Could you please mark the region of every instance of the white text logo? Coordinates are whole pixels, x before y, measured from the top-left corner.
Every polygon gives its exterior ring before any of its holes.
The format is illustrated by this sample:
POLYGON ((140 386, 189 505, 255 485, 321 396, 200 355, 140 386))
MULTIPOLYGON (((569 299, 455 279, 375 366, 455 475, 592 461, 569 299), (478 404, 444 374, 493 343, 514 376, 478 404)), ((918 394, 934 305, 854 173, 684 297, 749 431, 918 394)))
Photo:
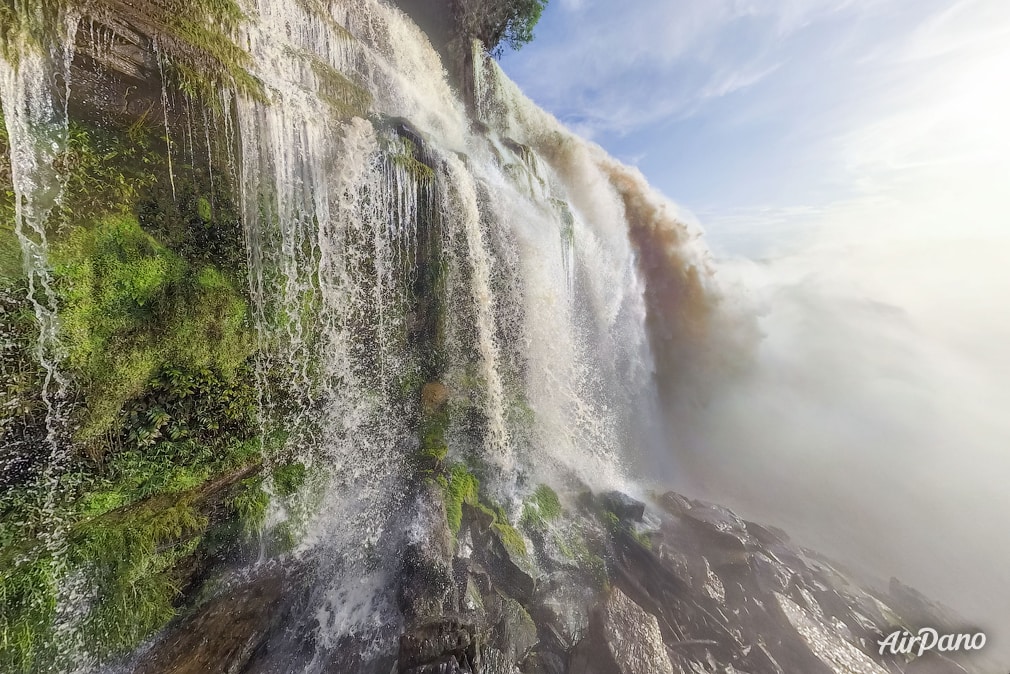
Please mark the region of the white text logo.
POLYGON ((926 627, 919 630, 917 636, 905 630, 896 630, 878 642, 880 656, 889 653, 893 655, 915 653, 919 656, 934 649, 940 652, 947 652, 977 650, 983 648, 986 642, 986 635, 980 632, 973 634, 950 634, 940 635, 936 629, 926 627))

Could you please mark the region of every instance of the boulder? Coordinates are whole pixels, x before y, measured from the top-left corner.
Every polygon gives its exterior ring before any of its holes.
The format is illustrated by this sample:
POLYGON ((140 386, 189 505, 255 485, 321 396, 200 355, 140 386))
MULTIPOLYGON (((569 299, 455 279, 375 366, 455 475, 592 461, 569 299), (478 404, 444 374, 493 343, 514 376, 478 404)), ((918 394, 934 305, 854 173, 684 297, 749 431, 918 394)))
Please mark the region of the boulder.
POLYGON ((573 654, 569 670, 571 674, 676 674, 665 647, 657 619, 645 611, 619 589, 615 589, 605 601, 593 613, 587 638, 582 641, 573 654))
POLYGON ((279 607, 283 602, 285 591, 285 575, 279 568, 271 568, 251 581, 243 584, 209 602, 187 619, 183 620, 141 656, 134 669, 138 674, 201 674, 212 671, 224 674, 236 674, 243 671, 257 649, 275 627, 283 612, 279 607))
POLYGON ((490 626, 489 643, 503 653, 511 662, 519 662, 538 642, 537 627, 530 615, 520 603, 510 597, 493 597, 486 604, 488 608, 488 622, 490 626))
POLYGON ((568 670, 565 657, 558 653, 546 651, 532 653, 524 660, 520 669, 523 674, 566 674, 568 670))
POLYGON ((611 491, 600 496, 600 501, 605 509, 617 516, 621 521, 629 521, 640 522, 643 520, 645 511, 645 504, 624 493, 616 491, 611 491))
POLYGON ((528 555, 506 544, 502 534, 496 526, 494 517, 482 509, 463 503, 464 520, 473 545, 471 567, 475 569, 486 570, 491 583, 504 594, 528 605, 532 600, 536 590, 538 573, 528 555))

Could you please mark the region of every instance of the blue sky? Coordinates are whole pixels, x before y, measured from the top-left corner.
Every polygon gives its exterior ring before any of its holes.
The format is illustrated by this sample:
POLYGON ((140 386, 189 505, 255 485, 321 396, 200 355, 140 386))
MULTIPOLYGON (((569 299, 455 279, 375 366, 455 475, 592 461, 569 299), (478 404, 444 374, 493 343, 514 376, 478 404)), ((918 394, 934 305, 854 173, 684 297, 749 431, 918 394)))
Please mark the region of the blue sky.
POLYGON ((974 235, 989 236, 1007 232, 1007 217, 992 218, 1010 190, 1010 3, 1003 0, 646 0, 551 0, 532 44, 503 58, 502 66, 536 102, 622 160, 637 165, 659 189, 699 219, 715 252, 756 256, 780 252, 836 235, 854 221, 877 233, 898 221, 943 239, 949 219, 960 217, 969 202, 974 235))

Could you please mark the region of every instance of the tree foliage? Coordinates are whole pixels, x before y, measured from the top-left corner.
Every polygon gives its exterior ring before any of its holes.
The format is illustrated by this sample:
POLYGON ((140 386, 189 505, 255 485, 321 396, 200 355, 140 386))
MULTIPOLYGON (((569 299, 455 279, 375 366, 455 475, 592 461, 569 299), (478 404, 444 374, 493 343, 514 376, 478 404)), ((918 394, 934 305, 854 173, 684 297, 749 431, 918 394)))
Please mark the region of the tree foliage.
POLYGON ((534 28, 539 21, 548 0, 455 0, 455 10, 457 26, 469 37, 479 39, 490 54, 500 56, 506 47, 517 49, 532 41, 534 28))

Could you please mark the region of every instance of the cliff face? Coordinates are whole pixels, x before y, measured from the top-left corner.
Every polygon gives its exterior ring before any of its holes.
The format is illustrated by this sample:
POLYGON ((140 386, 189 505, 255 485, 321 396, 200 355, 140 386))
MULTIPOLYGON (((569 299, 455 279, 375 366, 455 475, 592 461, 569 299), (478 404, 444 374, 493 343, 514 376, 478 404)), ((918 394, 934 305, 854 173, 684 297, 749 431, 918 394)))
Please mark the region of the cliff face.
MULTIPOLYGON (((620 467, 655 365, 672 371, 688 362, 714 304, 686 232, 642 181, 530 104, 480 51, 455 50, 460 76, 447 82, 440 56, 416 26, 378 0, 31 1, 0 11, 3 128, 0 138, 0 458, 0 669, 7 671, 390 671, 413 672, 920 671, 874 655, 872 635, 902 619, 817 557, 717 507, 667 495, 645 505, 611 490, 629 484, 620 467)), ((452 41, 448 4, 404 3, 446 50, 452 41)))

